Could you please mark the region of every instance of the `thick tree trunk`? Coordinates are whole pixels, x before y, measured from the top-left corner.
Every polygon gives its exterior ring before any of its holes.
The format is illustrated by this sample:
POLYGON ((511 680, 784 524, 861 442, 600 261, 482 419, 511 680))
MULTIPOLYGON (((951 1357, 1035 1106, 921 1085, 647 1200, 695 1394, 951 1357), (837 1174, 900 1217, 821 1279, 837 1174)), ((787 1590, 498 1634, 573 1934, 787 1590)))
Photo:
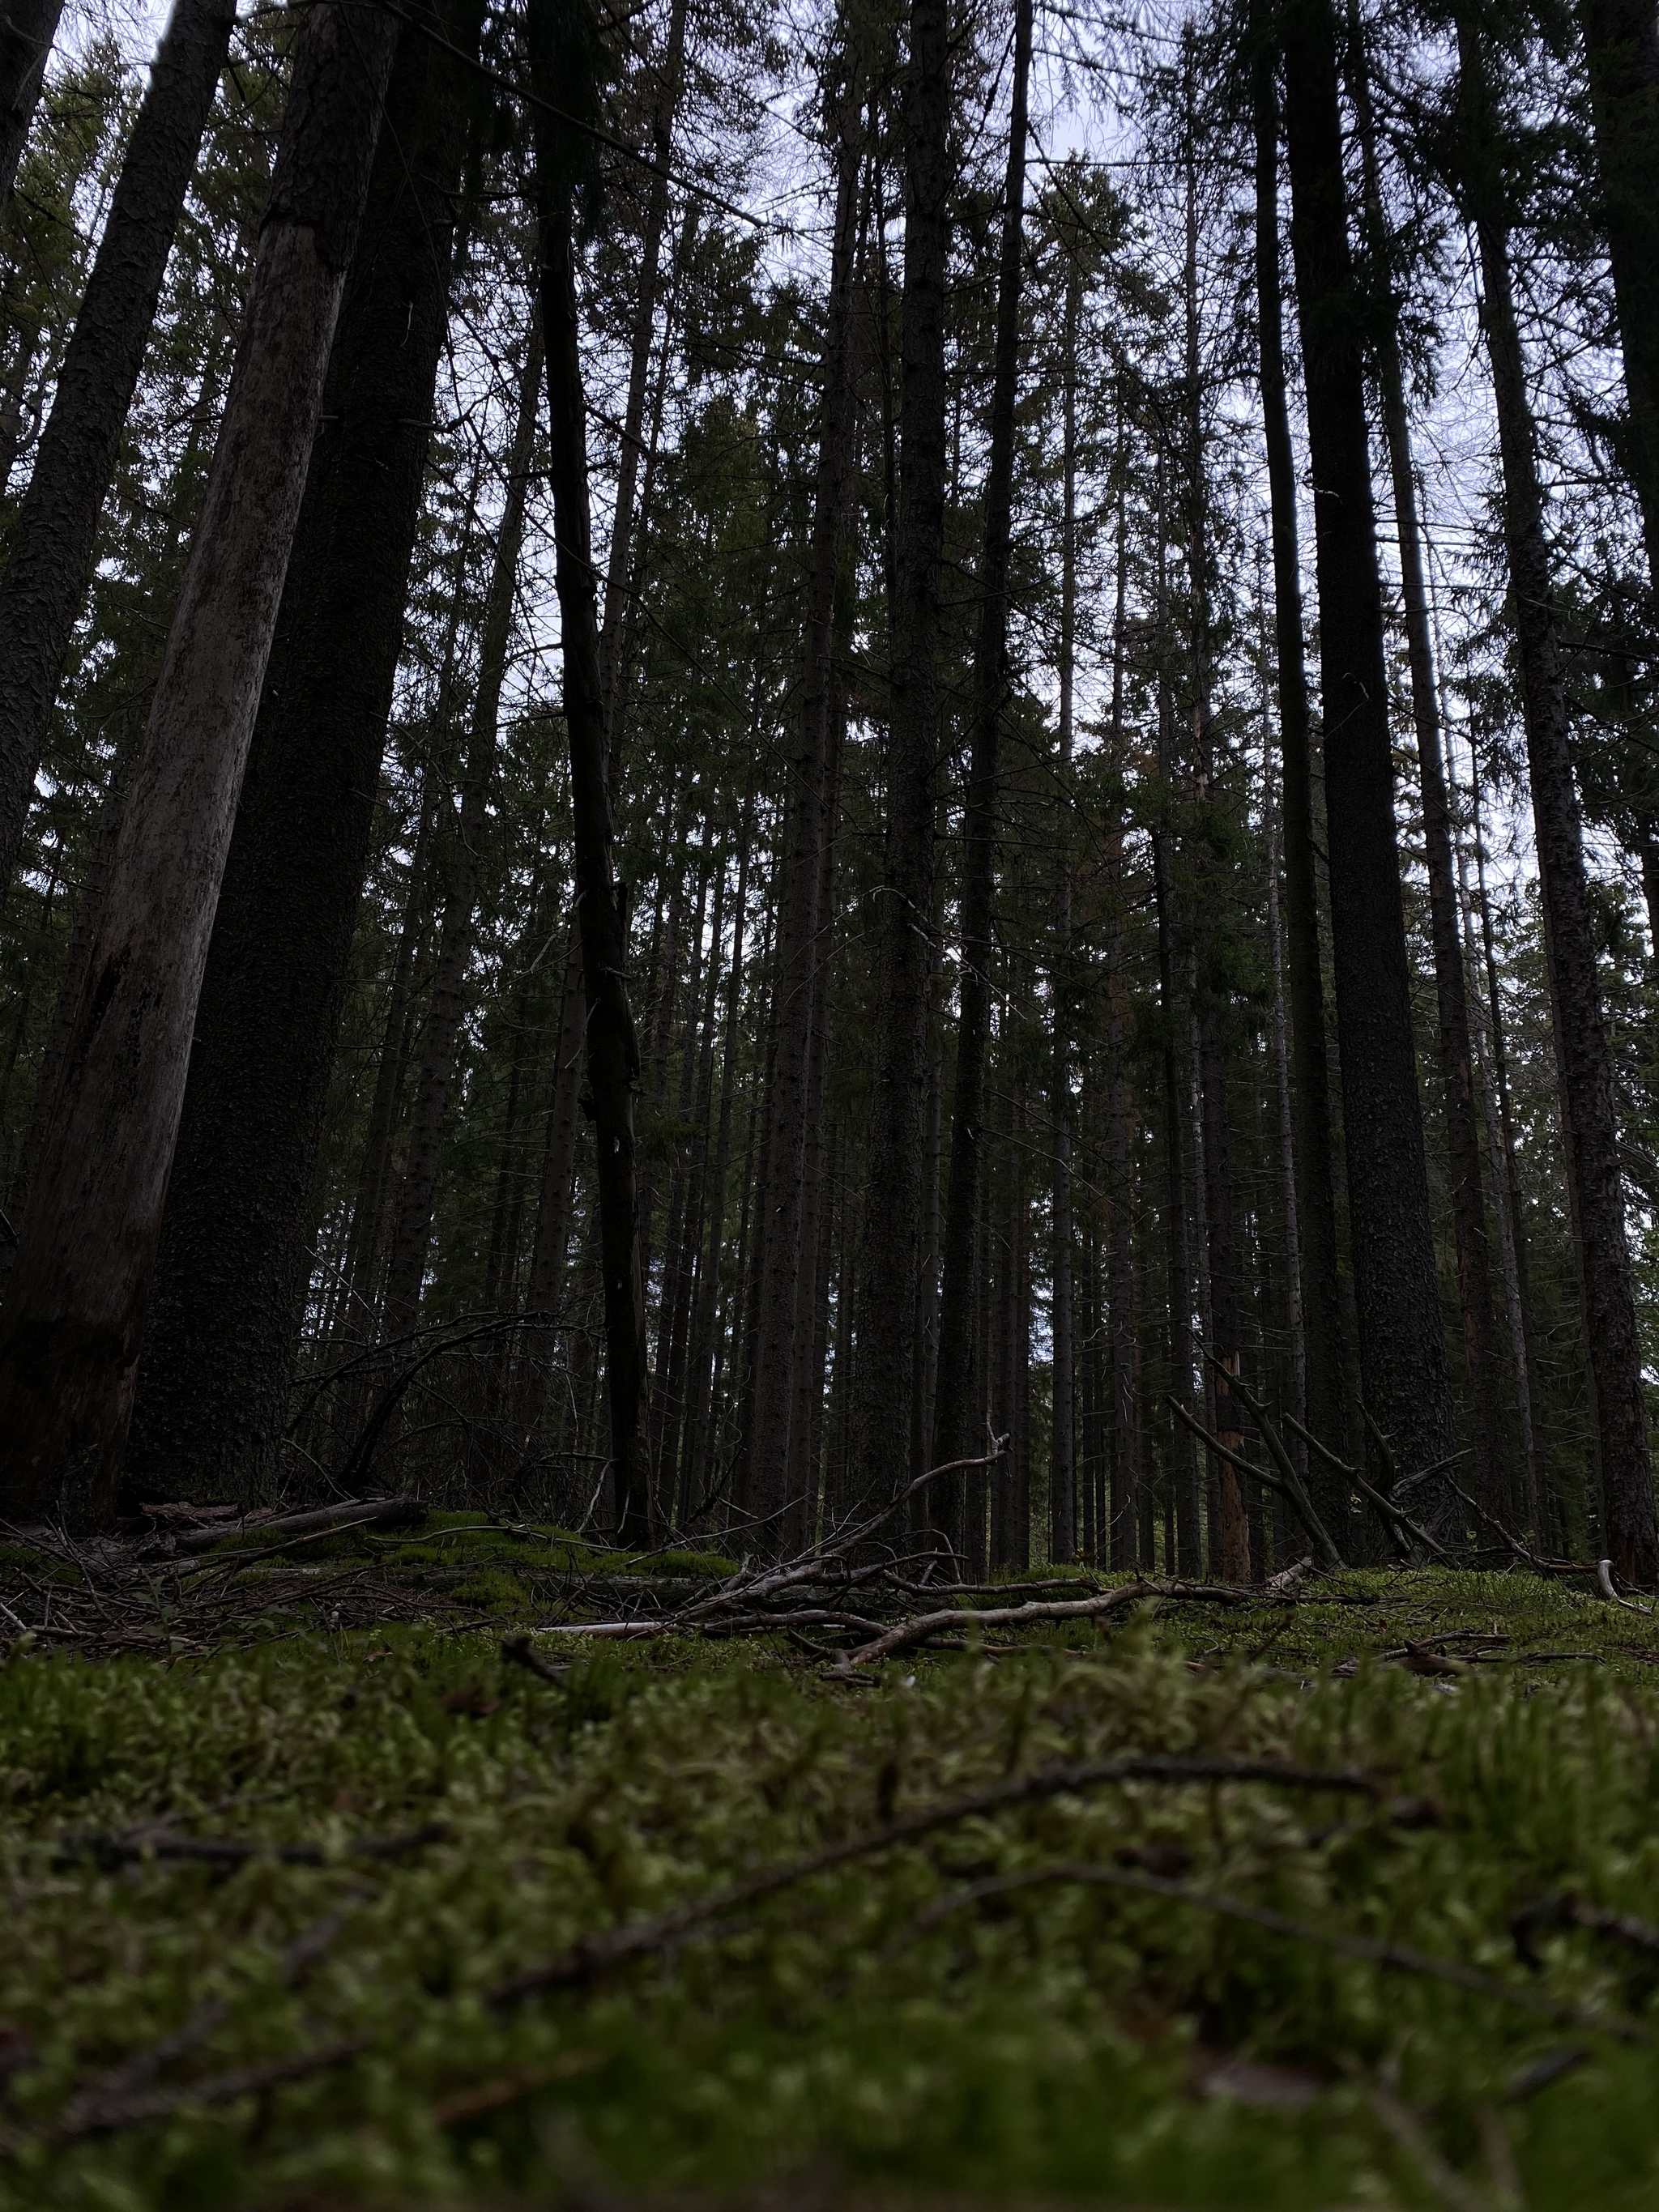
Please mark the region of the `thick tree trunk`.
MULTIPOLYGON (((213 927, 158 1257, 154 1309, 140 1373, 131 1449, 135 1474, 199 1494, 251 1498, 270 1484, 304 1309, 318 1155, 349 975, 350 941, 373 842, 374 812, 422 488, 434 382, 447 325, 453 202, 465 132, 464 77, 433 41, 411 33, 402 41, 387 93, 387 125, 374 165, 362 234, 331 351, 323 408, 213 927)), ((357 1244, 353 1286, 366 1289, 373 1249, 357 1244)), ((476 14, 465 11, 450 33, 476 38, 476 14)))
MULTIPOLYGON (((177 0, 130 140, 26 493, 13 526, 0 595, 0 888, 15 871, 64 662, 85 592, 100 516, 146 349, 167 259, 235 18, 234 0, 177 0)), ((7 64, 43 28, 49 45, 58 7, 15 0, 9 16, 0 19, 0 209, 9 194, 16 149, 6 163, 13 114, 7 64), (18 21, 38 19, 26 34, 18 21)))
POLYGON ((767 1206, 749 1460, 751 1505, 763 1516, 781 1514, 791 1505, 787 1481, 797 1360, 807 1352, 795 1332, 803 1240, 810 1064, 827 810, 825 802, 835 687, 833 654, 838 587, 842 592, 855 428, 854 292, 860 153, 859 90, 855 82, 842 86, 835 104, 838 120, 836 215, 823 360, 823 394, 807 596, 802 693, 784 809, 773 1045, 767 1102, 767 1206))
POLYGON ((382 1337, 400 1338, 416 1326, 437 1194, 445 1117, 454 1075, 475 935, 480 874, 489 832, 488 808, 498 744, 501 702, 510 642, 543 362, 539 319, 532 315, 519 381, 515 426, 507 463, 505 501, 498 525, 480 641, 478 678, 468 733, 459 820, 451 819, 444 842, 446 880, 442 920, 398 1218, 391 1249, 382 1327, 382 1337))
MULTIPOLYGON (((1438 1024, 1475 1490, 1488 1509, 1504 1515, 1513 1504, 1504 1478, 1491 1267, 1450 816, 1441 738, 1441 720, 1396 309, 1391 293, 1372 330, 1372 356, 1381 395, 1396 521, 1414 727, 1418 743, 1438 1024)), ((1361 141, 1365 220, 1370 251, 1380 270, 1390 261, 1362 18, 1357 0, 1348 0, 1347 74, 1361 141)))
MULTIPOLYGON (((575 849, 575 883, 582 940, 588 1085, 595 1134, 615 1526, 623 1543, 640 1542, 647 1530, 646 1322, 636 1202, 634 1097, 641 1075, 639 1048, 627 988, 628 939, 625 890, 616 876, 588 494, 586 423, 572 254, 572 214, 561 131, 543 107, 536 118, 537 192, 541 229, 540 282, 550 414, 550 471, 553 496, 575 849)), ((533 76, 541 98, 559 105, 567 94, 555 71, 554 34, 540 0, 531 19, 533 76)))
POLYGON ((1580 14, 1588 65, 1602 221, 1605 225, 1625 372, 1628 412, 1625 458, 1641 511, 1651 586, 1659 590, 1659 23, 1652 0, 1581 0, 1580 14))
POLYGON ((0 15, 0 216, 9 204, 27 137, 44 82, 44 76, 61 17, 63 0, 11 0, 0 15))
POLYGON ((1328 834, 1349 1207, 1365 1404, 1405 1474, 1445 1459, 1454 1431, 1428 1194, 1395 827, 1382 611, 1365 408, 1363 307, 1349 245, 1334 31, 1329 0, 1291 0, 1284 15, 1292 248, 1297 273, 1316 536, 1328 834))
POLYGON ((106 1516, 113 1504, 208 941, 301 501, 341 294, 362 216, 397 28, 389 17, 349 21, 337 0, 318 0, 301 37, 242 337, 210 480, 117 852, 52 1126, 20 1231, 19 1257, 0 1328, 0 1431, 9 1437, 4 1510, 20 1518, 48 1512, 83 1525, 106 1516))
MULTIPOLYGON (((1008 690, 1006 649, 1016 404, 1018 392, 1029 76, 1033 33, 1032 0, 1017 0, 1008 145, 999 268, 995 343, 966 807, 964 816, 958 1023, 941 1280, 933 1464, 944 1465, 983 1449, 977 1423, 985 1393, 973 1370, 975 1267, 985 1177, 985 1091, 992 984, 1000 744, 1008 690)), ((946 1501, 940 1498, 934 1510, 948 1517, 946 1501)), ((906 338, 910 337, 907 283, 906 338)))
MULTIPOLYGON (((1325 1000, 1316 855, 1313 755, 1305 664, 1296 465, 1291 434, 1283 343, 1279 198, 1279 119, 1273 54, 1261 33, 1252 66, 1255 140, 1255 266, 1262 403, 1270 490, 1277 675, 1283 799, 1285 959, 1291 1017, 1296 1168, 1302 1264, 1301 1299, 1306 1340, 1306 1421, 1331 1449, 1340 1450, 1346 1429, 1325 1000)), ((1323 1465, 1309 1472, 1322 1513, 1346 1519, 1347 1509, 1323 1465)))
POLYGON ((1603 1018, 1583 850, 1582 832, 1534 425, 1511 285, 1508 225, 1480 32, 1466 13, 1458 17, 1464 190, 1476 233, 1484 295, 1482 309, 1498 426, 1512 613, 1520 648, 1523 713, 1567 1157, 1567 1176, 1595 1412, 1605 1541, 1619 1576, 1643 1589, 1659 1583, 1659 1547, 1626 1216, 1613 1072, 1603 1018))
POLYGON ((911 0, 904 103, 907 174, 900 510, 894 611, 884 859, 860 1289, 860 1339, 853 1417, 853 1484, 856 1499, 872 1501, 893 1491, 908 1465, 921 1186, 939 730, 937 653, 946 467, 945 331, 951 184, 949 21, 945 0, 911 0))

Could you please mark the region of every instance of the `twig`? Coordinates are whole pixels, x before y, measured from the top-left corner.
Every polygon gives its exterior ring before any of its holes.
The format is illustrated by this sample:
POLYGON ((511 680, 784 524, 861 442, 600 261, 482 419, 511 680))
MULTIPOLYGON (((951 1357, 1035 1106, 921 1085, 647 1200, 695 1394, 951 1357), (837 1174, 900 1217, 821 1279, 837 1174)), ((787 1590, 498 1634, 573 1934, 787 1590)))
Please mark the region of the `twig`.
MULTIPOLYGON (((1285 1498, 1328 1567, 1340 1570, 1346 1565, 1309 1502, 1278 1474, 1251 1462, 1224 1443, 1171 1394, 1166 1394, 1166 1403, 1187 1428, 1205 1443, 1208 1449, 1243 1474, 1262 1482, 1285 1498)), ((1231 1382, 1238 1379, 1226 1370, 1231 1382)))
MULTIPOLYGON (((1279 1471, 1279 1481, 1275 1485, 1288 1499, 1328 1568, 1341 1569, 1346 1564, 1307 1492, 1296 1466, 1276 1431, 1264 1405, 1245 1384, 1240 1374, 1231 1369, 1224 1370, 1206 1347, 1204 1357, 1226 1376, 1229 1389, 1243 1402, 1256 1426, 1279 1471)), ((1257 1477, 1273 1482, 1263 1469, 1256 1468, 1257 1477)))
POLYGON ((1341 1460, 1293 1417, 1286 1414, 1287 1425, 1338 1474, 1352 1484, 1379 1513, 1391 1538, 1405 1557, 1406 1548, 1401 1538, 1408 1538, 1449 1563, 1452 1557, 1447 1547, 1405 1514, 1393 1501, 1374 1488, 1359 1470, 1341 1460))
POLYGON ((875 1830, 735 1883, 665 1913, 584 1936, 551 1960, 496 1986, 488 2002, 501 2008, 541 1992, 583 1981, 597 1971, 669 1948, 701 1924, 843 1865, 908 1844, 950 1826, 1097 1787, 1138 1781, 1182 1784, 1255 1782, 1304 1790, 1376 1796, 1373 1780, 1358 1769, 1314 1770, 1272 1761, 1142 1753, 1107 1760, 1054 1765, 897 1819, 875 1830))
POLYGON ((946 1609, 917 1617, 880 1632, 866 1644, 848 1654, 841 1663, 844 1669, 866 1664, 925 1640, 931 1635, 952 1629, 1016 1626, 1042 1621, 1097 1618, 1139 1598, 1154 1597, 1230 1604, 1251 1601, 1253 1594, 1230 1586, 1137 1580, 1097 1595, 1074 1601, 1039 1601, 1016 1607, 946 1609))
POLYGON ((1603 1559, 1598 1561, 1596 1566, 1596 1580, 1601 1594, 1611 1602, 1644 1616, 1653 1617, 1655 1608, 1620 1597, 1613 1587, 1611 1559, 1603 1559))
POLYGON ((1441 1960, 1407 1946, 1319 1927, 1269 1906, 1253 1904, 1224 1893, 1199 1890, 1176 1880, 1123 1868, 1069 1863, 991 1877, 971 1884, 923 1911, 915 1925, 922 1933, 956 1910, 1024 1888, 1056 1882, 1128 1889, 1166 1899, 1367 1962, 1424 1976, 1560 2023, 1599 2030, 1627 2042, 1645 2041, 1645 2033, 1634 2021, 1592 2012, 1521 1985, 1511 1984, 1455 1961, 1441 1960))

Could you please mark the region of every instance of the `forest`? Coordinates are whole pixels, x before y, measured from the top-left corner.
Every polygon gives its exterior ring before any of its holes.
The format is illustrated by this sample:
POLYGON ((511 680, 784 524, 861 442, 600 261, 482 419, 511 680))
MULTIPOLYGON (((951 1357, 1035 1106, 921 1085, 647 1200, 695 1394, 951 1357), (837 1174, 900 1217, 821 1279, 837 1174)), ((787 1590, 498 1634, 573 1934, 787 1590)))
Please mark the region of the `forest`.
POLYGON ((1650 1433, 1659 1316, 1659 9, 1631 0, 0 0, 0 2207, 686 2205, 1108 2204, 1620 2212, 1659 2201, 1659 1530, 1650 1433))

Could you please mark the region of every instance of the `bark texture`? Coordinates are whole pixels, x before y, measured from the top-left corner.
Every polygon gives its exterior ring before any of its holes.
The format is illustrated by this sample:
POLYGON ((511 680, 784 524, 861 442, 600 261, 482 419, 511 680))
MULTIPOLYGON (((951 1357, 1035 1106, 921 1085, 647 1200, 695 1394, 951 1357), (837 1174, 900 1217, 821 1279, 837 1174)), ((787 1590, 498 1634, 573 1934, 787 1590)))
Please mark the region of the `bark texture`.
POLYGON ((21 1229, 18 1261, 0 1326, 0 1431, 9 1437, 3 1505, 15 1516, 54 1514, 82 1526, 106 1516, 113 1504, 209 938, 304 485, 341 295, 363 212, 397 30, 390 18, 356 18, 337 0, 318 0, 300 40, 243 331, 216 453, 64 1069, 58 1104, 21 1229))
POLYGON ((1347 1182, 1364 1401, 1404 1474, 1443 1460, 1452 1449, 1453 1423, 1428 1196, 1395 818, 1382 609, 1365 409, 1364 313, 1349 242, 1334 22, 1328 0, 1291 0, 1283 17, 1291 219, 1316 520, 1328 838, 1347 1182))
POLYGON ((1530 401, 1513 295, 1504 191, 1485 55, 1478 25, 1466 12, 1458 17, 1462 182, 1475 228, 1484 295, 1481 306, 1498 416, 1512 613, 1520 649, 1525 729, 1567 1158, 1568 1184, 1595 1414, 1604 1540, 1618 1575, 1640 1588, 1659 1584, 1659 1547, 1626 1215, 1613 1077, 1605 1028, 1588 894, 1553 575, 1530 401))
POLYGON ((43 84, 45 72, 61 16, 63 0, 11 0, 0 15, 0 216, 9 201, 25 142, 43 84))
POLYGON ((946 0, 912 0, 903 98, 907 162, 899 514, 896 557, 885 833, 871 1112, 859 1295, 860 1346, 854 1385, 851 1471, 854 1504, 890 1492, 908 1465, 921 1206, 939 735, 937 649, 946 471, 945 318, 951 185, 949 22, 946 0))
MULTIPOLYGON (((323 406, 208 956, 133 1420, 132 1471, 194 1494, 252 1498, 271 1483, 310 1270, 313 1189, 347 980, 350 940, 367 866, 426 457, 435 374, 447 326, 454 201, 465 120, 465 79, 432 40, 410 34, 398 50, 359 246, 335 335, 323 406)), ((454 40, 477 37, 477 9, 440 19, 454 40)), ((417 848, 413 896, 422 896, 425 851, 417 848)), ((407 1001, 407 957, 393 999, 407 1001)), ((386 1058, 395 1073, 400 1036, 386 1058)))
MULTIPOLYGON (((0 885, 15 870, 63 665, 86 588, 100 513, 143 360, 168 256, 228 47, 235 0, 179 0, 152 64, 149 85, 137 118, 12 538, 0 593, 0 885)), ((10 191, 3 135, 0 135, 0 207, 10 191)), ((0 64, 10 58, 5 27, 0 26, 0 64)), ((0 117, 5 116, 5 81, 0 75, 0 117)))
MULTIPOLYGON (((1305 659, 1296 467, 1291 434, 1284 349, 1279 201, 1279 112, 1273 52, 1263 31, 1253 62, 1255 144, 1255 247, 1261 391, 1270 494, 1285 880, 1285 962, 1290 1005, 1294 1152, 1307 1382, 1305 1418, 1313 1433, 1338 1451, 1344 1439, 1343 1362, 1327 1032, 1316 853, 1313 749, 1305 659)), ((1322 1515, 1346 1511, 1323 1468, 1309 1472, 1322 1515)))
MULTIPOLYGON (((582 385, 572 251, 572 210, 567 146, 545 106, 536 117, 536 185, 541 240, 540 295, 546 359, 552 489, 575 850, 575 874, 586 1013, 587 1103, 595 1133, 614 1522, 623 1542, 641 1541, 647 1524, 648 1439, 646 1425, 646 1322, 636 1196, 634 1101, 641 1071, 627 980, 628 942, 626 891, 616 874, 587 473, 586 404, 582 385)), ((538 0, 530 20, 532 80, 543 101, 562 107, 568 99, 546 0, 538 0)))
POLYGON ((985 1099, 994 963, 998 780, 1001 730, 1007 699, 1006 649, 1015 410, 1018 374, 1029 75, 1033 33, 1032 0, 1018 0, 1000 262, 995 349, 966 802, 955 1080, 943 1243, 933 1463, 939 1465, 981 1453, 985 1385, 975 1370, 974 1319, 986 1169, 985 1099))

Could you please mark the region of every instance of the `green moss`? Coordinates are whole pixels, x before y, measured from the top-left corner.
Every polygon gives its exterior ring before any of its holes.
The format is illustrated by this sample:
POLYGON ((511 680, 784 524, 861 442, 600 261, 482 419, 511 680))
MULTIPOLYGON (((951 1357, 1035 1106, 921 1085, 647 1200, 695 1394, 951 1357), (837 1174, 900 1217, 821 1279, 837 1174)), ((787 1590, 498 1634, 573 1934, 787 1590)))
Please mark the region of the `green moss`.
POLYGON ((1659 2200, 1659 2016, 1651 1958, 1546 1913, 1522 1964, 1510 1923, 1542 1897, 1659 1917, 1659 1650, 1650 1626, 1573 1591, 1510 1577, 1351 1576, 1295 1609, 1170 1613, 1008 1658, 907 1656, 853 1692, 755 1647, 614 1644, 580 1654, 556 1687, 503 1664, 495 1637, 403 1629, 270 1642, 203 1662, 85 1663, 32 1652, 0 1672, 0 1874, 7 1887, 0 2023, 36 2056, 12 2081, 0 2207, 149 2212, 176 2206, 544 2197, 580 2155, 633 2188, 736 2189, 811 2167, 875 2185, 1173 2207, 1425 2206, 1442 2201, 1377 2117, 1370 2087, 1388 2068, 1438 2154, 1493 2200, 1486 2145, 1500 2126, 1534 2212, 1634 2212, 1659 2200), (1013 1771, 1139 1748, 1365 1765, 1384 1793, 1424 1799, 1435 1824, 1400 1826, 1378 1805, 1245 1784, 1086 1790, 831 1869, 702 1927, 667 1952, 505 2009, 488 1992, 586 1933, 660 1911, 1013 1771), (1639 2023, 1630 2045, 1144 1889, 1054 1881, 975 1899, 973 1885, 1057 1863, 1184 1870, 1185 1885, 1471 1966, 1516 1988, 1639 2023), (76 2087, 155 2046, 214 2002, 202 2040, 155 2071, 157 2090, 363 2039, 362 2055, 270 2091, 55 2148, 46 2137, 76 2087), (325 1845, 324 1863, 125 1861, 97 1841, 161 1821, 172 1835, 325 1845), (1463 1626, 1511 1637, 1501 1663, 1425 1680, 1378 1655, 1463 1626), (1295 2109, 1202 2093, 1220 2059, 1251 2062, 1295 2109), (286 1947, 326 1924, 333 1935, 302 1981, 284 1978, 286 1947), (436 1827, 439 1838, 388 1857, 351 1856, 348 1844, 436 1827), (1548 2087, 1517 2099, 1516 2081, 1568 2047, 1583 2055, 1548 2087), (1604 1665, 1516 1656, 1595 1650, 1604 1665))

